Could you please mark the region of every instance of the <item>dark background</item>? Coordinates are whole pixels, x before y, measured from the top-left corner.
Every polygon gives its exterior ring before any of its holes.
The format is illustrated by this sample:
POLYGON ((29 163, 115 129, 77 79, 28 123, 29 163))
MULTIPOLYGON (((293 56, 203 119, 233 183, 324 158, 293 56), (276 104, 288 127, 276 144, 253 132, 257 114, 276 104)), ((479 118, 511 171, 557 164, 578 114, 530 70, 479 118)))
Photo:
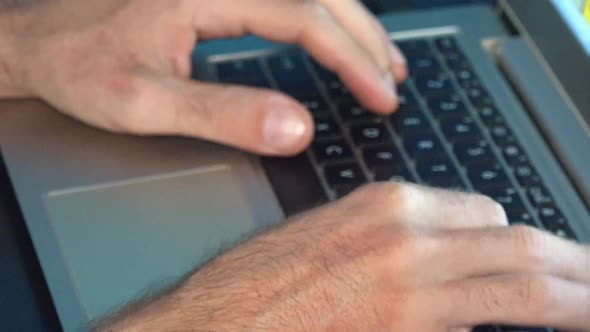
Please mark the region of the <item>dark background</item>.
MULTIPOLYGON (((58 331, 60 328, 53 305, 30 239, 16 201, 2 160, 0 150, 0 329, 4 331, 58 331)), ((377 14, 389 11, 394 11, 429 8, 434 6, 451 5, 470 3, 479 3, 494 4, 496 0, 364 0, 367 6, 377 14)))

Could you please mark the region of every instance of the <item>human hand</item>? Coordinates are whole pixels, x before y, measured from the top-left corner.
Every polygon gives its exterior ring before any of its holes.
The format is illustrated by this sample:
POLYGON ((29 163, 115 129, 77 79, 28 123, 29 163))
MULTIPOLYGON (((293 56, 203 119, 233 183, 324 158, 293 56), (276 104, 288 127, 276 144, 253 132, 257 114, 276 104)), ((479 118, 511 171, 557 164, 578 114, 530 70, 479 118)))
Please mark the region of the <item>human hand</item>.
POLYGON ((301 151, 311 140, 313 123, 304 107, 292 99, 277 92, 236 87, 227 87, 189 80, 191 65, 190 56, 197 41, 254 33, 269 40, 301 44, 318 61, 338 74, 365 106, 381 114, 392 112, 397 104, 393 80, 402 81, 407 74, 404 58, 390 42, 385 32, 376 19, 357 0, 214 0, 131 0, 125 1, 113 0, 91 1, 64 0, 60 1, 31 1, 10 13, 9 24, 0 24, 0 31, 11 31, 9 47, 2 48, 0 54, 10 82, 0 82, 0 87, 11 85, 10 94, 41 97, 61 111, 87 123, 111 131, 144 135, 180 135, 201 138, 238 147, 261 154, 288 155, 301 151))
POLYGON ((533 326, 546 326, 590 332, 590 249, 527 227, 508 227, 505 214, 500 206, 486 197, 393 183, 368 186, 337 202, 299 216, 278 228, 265 233, 217 258, 188 278, 171 293, 113 322, 106 330, 126 330, 149 331, 172 330, 231 331, 235 330, 288 331, 464 331, 478 324, 503 324, 533 326))

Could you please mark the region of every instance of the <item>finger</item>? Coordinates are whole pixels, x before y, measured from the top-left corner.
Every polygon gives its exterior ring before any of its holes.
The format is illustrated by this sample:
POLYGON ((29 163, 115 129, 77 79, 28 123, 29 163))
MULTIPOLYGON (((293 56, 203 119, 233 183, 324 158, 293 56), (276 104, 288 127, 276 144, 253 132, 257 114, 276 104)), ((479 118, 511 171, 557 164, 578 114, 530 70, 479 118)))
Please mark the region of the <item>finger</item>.
POLYGON ((440 318, 450 327, 458 327, 473 326, 481 324, 498 324, 528 326, 551 326, 555 328, 574 330, 588 330, 590 323, 590 285, 573 282, 554 277, 534 274, 518 274, 514 275, 491 276, 452 282, 447 284, 430 294, 431 298, 447 299, 439 302, 440 306, 440 318))
POLYGON ((382 71, 389 71, 393 74, 395 81, 399 83, 404 80, 407 74, 406 63, 405 59, 401 53, 392 43, 389 37, 380 22, 357 0, 321 0, 325 5, 357 41, 361 45, 370 52, 374 60, 382 71))
POLYGON ((534 273, 547 274, 573 281, 590 284, 590 249, 586 247, 570 242, 533 228, 520 226, 508 228, 489 228, 456 230, 442 235, 440 250, 433 264, 439 265, 439 270, 444 271, 450 278, 457 279, 498 274, 534 273))
POLYGON ((311 140, 313 124, 309 113, 294 100, 277 92, 239 87, 202 83, 171 77, 164 77, 143 73, 137 80, 137 94, 122 107, 124 111, 117 115, 120 128, 138 134, 161 135, 177 135, 196 137, 266 155, 292 155, 302 150, 311 140))
POLYGON ((412 185, 403 185, 402 189, 393 198, 397 200, 392 207, 398 218, 403 222, 408 222, 418 226, 450 228, 481 227, 492 227, 509 225, 503 208, 497 203, 485 196, 412 185))
POLYGON ((283 1, 249 0, 236 1, 230 0, 217 0, 209 3, 208 17, 198 15, 203 12, 200 8, 193 8, 196 27, 200 37, 208 38, 232 35, 241 35, 249 32, 274 41, 297 43, 306 48, 313 57, 326 68, 337 73, 363 105, 377 112, 386 113, 393 111, 398 103, 394 90, 390 72, 384 73, 375 63, 371 56, 349 33, 332 14, 329 10, 318 1, 305 1, 287 0, 283 1), (219 22, 224 22, 222 29, 219 22))

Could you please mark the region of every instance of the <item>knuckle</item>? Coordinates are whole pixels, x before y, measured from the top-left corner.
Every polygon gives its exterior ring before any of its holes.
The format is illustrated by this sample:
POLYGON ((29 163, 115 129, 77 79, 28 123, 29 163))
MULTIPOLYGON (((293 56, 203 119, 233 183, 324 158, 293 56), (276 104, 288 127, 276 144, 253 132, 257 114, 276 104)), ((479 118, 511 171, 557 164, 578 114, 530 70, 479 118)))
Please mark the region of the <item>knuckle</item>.
POLYGON ((511 229, 512 236, 516 246, 516 248, 520 253, 525 255, 529 259, 539 260, 542 258, 542 254, 544 247, 544 237, 542 232, 532 227, 528 226, 516 226, 511 229))
POLYGON ((535 314, 544 315, 550 311, 553 306, 554 291, 553 290, 553 281, 551 277, 543 275, 528 275, 519 278, 514 285, 516 288, 512 293, 515 297, 514 301, 518 305, 529 307, 535 314))

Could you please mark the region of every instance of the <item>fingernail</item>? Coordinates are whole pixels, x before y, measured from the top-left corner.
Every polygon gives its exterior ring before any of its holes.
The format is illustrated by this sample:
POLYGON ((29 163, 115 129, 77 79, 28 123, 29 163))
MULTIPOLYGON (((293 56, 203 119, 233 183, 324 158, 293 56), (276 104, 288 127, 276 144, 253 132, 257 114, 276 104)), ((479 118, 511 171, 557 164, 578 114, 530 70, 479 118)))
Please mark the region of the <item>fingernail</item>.
POLYGON ((268 112, 264 121, 263 130, 263 139, 267 147, 275 152, 281 152, 289 150, 298 145, 305 134, 306 130, 306 124, 304 120, 299 117, 295 111, 282 108, 277 108, 268 112))

